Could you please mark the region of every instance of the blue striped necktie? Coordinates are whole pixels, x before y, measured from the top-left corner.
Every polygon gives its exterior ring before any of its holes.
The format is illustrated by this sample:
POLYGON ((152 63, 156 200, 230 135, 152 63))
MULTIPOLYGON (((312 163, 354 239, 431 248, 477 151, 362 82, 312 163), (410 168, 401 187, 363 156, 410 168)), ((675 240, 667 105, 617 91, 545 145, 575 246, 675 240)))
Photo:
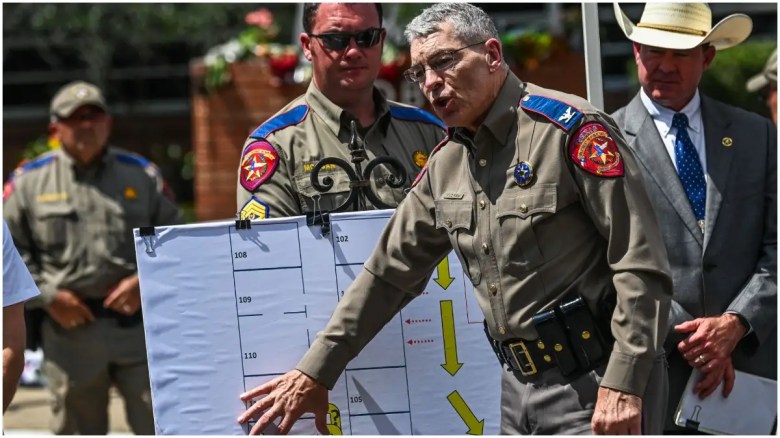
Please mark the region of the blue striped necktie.
POLYGON ((675 142, 675 150, 677 169, 679 177, 691 205, 700 228, 704 231, 704 224, 706 200, 706 184, 704 174, 699 157, 687 130, 688 124, 688 119, 686 115, 682 113, 676 113, 673 118, 672 125, 677 131, 675 142))

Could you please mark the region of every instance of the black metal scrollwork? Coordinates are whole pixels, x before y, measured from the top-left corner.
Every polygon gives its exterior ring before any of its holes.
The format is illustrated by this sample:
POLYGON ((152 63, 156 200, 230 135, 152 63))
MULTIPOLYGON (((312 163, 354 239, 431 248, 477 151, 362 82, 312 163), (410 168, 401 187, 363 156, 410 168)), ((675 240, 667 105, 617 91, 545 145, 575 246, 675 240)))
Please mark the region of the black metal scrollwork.
POLYGON ((327 157, 317 162, 311 171, 310 178, 312 186, 320 193, 326 193, 332 189, 334 183, 332 178, 328 176, 324 177, 321 184, 319 176, 321 169, 328 165, 338 167, 346 173, 350 182, 350 189, 348 197, 342 204, 329 212, 339 212, 346 211, 351 205, 355 211, 366 210, 366 199, 376 208, 381 209, 394 208, 383 202, 373 190, 370 183, 372 173, 378 166, 385 164, 389 166, 392 174, 385 176, 385 183, 392 188, 401 188, 408 178, 406 171, 397 159, 387 156, 377 157, 367 163, 365 170, 362 169, 362 162, 368 158, 365 149, 359 139, 355 120, 350 123, 351 135, 349 146, 351 158, 354 168, 343 159, 332 157, 327 157))

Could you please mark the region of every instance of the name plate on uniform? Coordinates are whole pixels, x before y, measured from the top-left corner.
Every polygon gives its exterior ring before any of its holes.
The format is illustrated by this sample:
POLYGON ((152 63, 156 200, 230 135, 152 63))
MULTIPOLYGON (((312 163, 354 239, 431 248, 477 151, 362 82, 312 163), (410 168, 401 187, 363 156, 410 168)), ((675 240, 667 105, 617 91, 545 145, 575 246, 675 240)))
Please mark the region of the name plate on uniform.
MULTIPOLYGON (((235 419, 247 408, 238 395, 293 368, 326 323, 345 290, 361 270, 393 211, 332 214, 330 234, 323 236, 320 226, 308 227, 304 216, 254 221, 249 229, 236 229, 236 221, 157 227, 152 235, 135 235, 156 430, 157 434, 246 434, 249 428, 238 424, 235 419)), ((350 364, 329 395, 328 427, 332 434, 421 434, 432 435, 495 434, 499 432, 501 370, 483 332, 482 317, 470 281, 465 277, 457 257, 451 253, 435 270, 423 294, 405 307, 350 364)), ((313 415, 307 414, 294 425, 292 434, 316 434, 313 415)))

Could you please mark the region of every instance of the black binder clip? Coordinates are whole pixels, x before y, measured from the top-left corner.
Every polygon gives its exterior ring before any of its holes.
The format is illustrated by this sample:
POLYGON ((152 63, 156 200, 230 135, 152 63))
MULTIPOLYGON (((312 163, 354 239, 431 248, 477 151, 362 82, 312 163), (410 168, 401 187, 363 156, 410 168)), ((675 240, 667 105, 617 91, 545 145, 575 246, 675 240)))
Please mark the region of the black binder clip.
POLYGON ((331 228, 330 219, 329 213, 322 211, 319 207, 319 201, 321 195, 317 194, 313 197, 314 201, 314 206, 313 211, 306 213, 306 221, 308 226, 320 225, 321 229, 322 236, 325 236, 330 233, 331 228))
POLYGON ((155 226, 143 226, 139 228, 139 234, 141 238, 142 238, 144 242, 146 247, 145 251, 149 254, 153 254, 154 252, 152 239, 155 234, 155 226))
POLYGON ((237 230, 250 230, 251 228, 251 220, 247 218, 248 219, 241 219, 239 214, 236 215, 237 219, 235 221, 235 225, 237 230))

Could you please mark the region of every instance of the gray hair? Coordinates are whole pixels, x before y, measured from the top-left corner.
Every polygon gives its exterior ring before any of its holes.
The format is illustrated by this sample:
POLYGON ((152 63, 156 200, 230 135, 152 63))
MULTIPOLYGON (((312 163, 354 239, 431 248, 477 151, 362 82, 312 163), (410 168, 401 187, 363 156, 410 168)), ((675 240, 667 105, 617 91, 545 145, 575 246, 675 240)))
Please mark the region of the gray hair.
POLYGON ((427 8, 407 25, 404 34, 410 44, 416 39, 426 37, 433 33, 441 30, 441 25, 446 22, 451 24, 456 37, 464 44, 474 44, 492 38, 500 39, 496 27, 488 14, 478 7, 467 3, 439 3, 427 8))

